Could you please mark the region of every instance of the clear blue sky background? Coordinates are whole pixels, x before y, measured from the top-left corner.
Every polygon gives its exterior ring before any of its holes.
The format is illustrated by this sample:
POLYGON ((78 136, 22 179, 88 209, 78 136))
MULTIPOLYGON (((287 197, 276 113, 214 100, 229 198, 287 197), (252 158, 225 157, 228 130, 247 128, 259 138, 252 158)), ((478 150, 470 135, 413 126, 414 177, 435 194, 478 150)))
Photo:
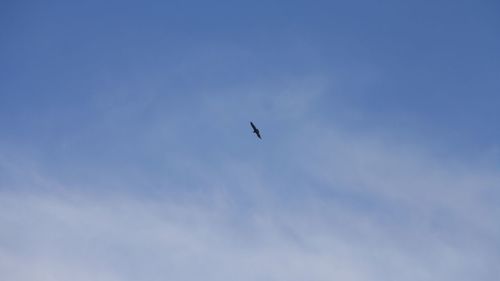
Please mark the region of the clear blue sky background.
POLYGON ((0 3, 0 209, 0 274, 10 280, 225 280, 498 280, 500 257, 500 126, 500 5, 498 1, 149 1, 20 1, 0 3), (249 123, 252 119, 262 131, 262 141, 253 137, 249 123))

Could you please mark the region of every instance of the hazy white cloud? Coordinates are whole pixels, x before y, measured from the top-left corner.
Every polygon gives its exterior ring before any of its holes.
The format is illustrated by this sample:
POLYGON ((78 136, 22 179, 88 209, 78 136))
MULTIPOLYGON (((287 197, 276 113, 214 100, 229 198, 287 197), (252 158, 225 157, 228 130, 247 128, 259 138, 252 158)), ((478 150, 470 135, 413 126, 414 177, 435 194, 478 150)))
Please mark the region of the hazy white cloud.
MULTIPOLYGON (((179 280, 333 280, 468 280, 472 279, 495 280, 500 271, 494 266, 500 262, 498 213, 498 176, 486 168, 433 156, 430 151, 372 136, 357 137, 326 127, 313 128, 307 126, 295 133, 318 136, 312 140, 295 138, 282 147, 294 163, 289 166, 294 171, 300 171, 307 180, 293 183, 294 178, 288 179, 286 170, 277 170, 278 175, 272 175, 247 163, 230 159, 223 167, 215 168, 200 162, 199 168, 207 168, 202 181, 212 186, 197 197, 139 196, 125 192, 108 193, 73 191, 59 188, 51 192, 23 192, 10 189, 2 191, 0 202, 0 273, 7 280, 179 280), (289 194, 276 188, 289 185, 289 194), (250 197, 245 204, 239 204, 246 195, 250 197), (286 196, 302 197, 293 200, 286 196)), ((33 180, 33 185, 60 186, 54 179, 33 180)))

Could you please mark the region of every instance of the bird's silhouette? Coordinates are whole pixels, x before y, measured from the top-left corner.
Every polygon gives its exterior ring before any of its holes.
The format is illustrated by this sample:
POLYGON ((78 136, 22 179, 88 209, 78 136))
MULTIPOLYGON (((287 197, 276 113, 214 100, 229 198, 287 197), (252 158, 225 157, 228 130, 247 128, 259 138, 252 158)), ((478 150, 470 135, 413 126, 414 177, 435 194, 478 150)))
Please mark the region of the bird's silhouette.
POLYGON ((260 131, 259 131, 253 123, 254 122, 250 122, 251 126, 253 130, 253 134, 254 132, 260 140, 261 138, 260 131))

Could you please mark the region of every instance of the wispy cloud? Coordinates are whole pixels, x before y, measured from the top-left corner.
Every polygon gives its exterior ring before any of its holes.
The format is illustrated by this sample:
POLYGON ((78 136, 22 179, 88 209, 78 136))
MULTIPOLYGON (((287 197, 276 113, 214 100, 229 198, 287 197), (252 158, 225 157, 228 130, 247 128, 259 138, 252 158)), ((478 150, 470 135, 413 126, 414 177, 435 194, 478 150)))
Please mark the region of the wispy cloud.
MULTIPOLYGON (((198 178, 189 184, 204 184, 203 188, 179 195, 165 194, 153 198, 123 191, 105 193, 61 188, 51 192, 22 192, 11 189, 2 191, 0 202, 0 271, 7 280, 86 280, 200 280, 236 279, 241 280, 468 280, 476 278, 493 281, 500 272, 495 265, 500 261, 498 189, 500 181, 497 175, 487 167, 438 157, 428 149, 373 135, 362 136, 338 130, 313 120, 309 126, 302 126, 272 156, 290 155, 288 164, 269 157, 265 168, 256 166, 262 160, 227 158, 222 166, 214 167, 205 159, 192 159, 201 173, 189 173, 198 178)), ((57 179, 44 178, 34 171, 26 170, 27 175, 37 175, 31 183, 36 186, 61 186, 57 179)))

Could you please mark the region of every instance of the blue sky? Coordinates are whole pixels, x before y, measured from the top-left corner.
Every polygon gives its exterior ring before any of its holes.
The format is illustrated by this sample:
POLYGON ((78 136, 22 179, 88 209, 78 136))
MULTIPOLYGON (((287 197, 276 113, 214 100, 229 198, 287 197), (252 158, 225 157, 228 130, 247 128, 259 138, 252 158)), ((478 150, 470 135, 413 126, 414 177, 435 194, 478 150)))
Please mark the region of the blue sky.
POLYGON ((500 105, 500 5, 495 1, 268 1, 264 2, 202 1, 6 1, 0 5, 0 194, 0 275, 10 280, 227 280, 498 280, 500 256, 500 153, 497 109, 500 105), (253 136, 248 121, 254 121, 264 135, 261 142, 253 136))

